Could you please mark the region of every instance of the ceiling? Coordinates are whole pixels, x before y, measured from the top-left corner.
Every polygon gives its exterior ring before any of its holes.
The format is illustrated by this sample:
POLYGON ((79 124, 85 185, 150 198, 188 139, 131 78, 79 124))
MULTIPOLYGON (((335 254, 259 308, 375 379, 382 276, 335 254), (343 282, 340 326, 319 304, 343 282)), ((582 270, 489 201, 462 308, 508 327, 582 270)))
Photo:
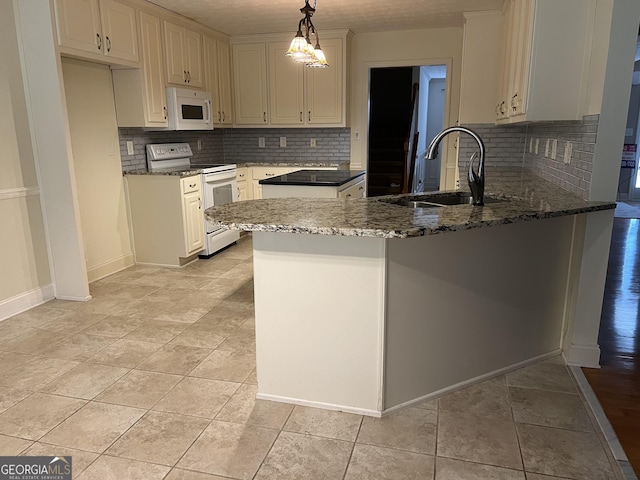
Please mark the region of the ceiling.
MULTIPOLYGON (((469 12, 501 9, 505 0, 315 0, 317 10, 313 18, 314 24, 321 36, 323 30, 350 29, 355 33, 431 28, 462 25, 463 21, 462 12, 469 12)), ((304 0, 146 0, 155 4, 178 13, 218 31, 231 35, 295 32, 298 22, 302 16, 298 10, 304 5, 304 0)), ((314 0, 310 0, 310 5, 314 5, 314 0)))

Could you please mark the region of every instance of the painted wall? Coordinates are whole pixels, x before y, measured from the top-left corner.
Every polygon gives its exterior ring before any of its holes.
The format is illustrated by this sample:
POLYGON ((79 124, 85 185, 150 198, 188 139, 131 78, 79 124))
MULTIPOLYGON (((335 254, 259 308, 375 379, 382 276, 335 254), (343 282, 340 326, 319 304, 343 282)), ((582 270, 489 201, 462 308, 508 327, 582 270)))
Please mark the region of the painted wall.
POLYGON ((87 273, 90 282, 112 274, 134 264, 127 215, 117 129, 111 72, 108 66, 74 59, 62 58, 62 66, 76 180, 87 273))
POLYGON ((53 295, 36 168, 31 140, 28 112, 19 55, 13 3, 9 1, 0 2, 0 100, 0 143, 2 150, 0 161, 0 273, 0 320, 42 302, 45 298, 53 295))
MULTIPOLYGON (((367 167, 367 130, 369 74, 370 69, 374 67, 433 65, 447 65, 448 80, 445 119, 445 125, 453 125, 458 119, 460 100, 460 88, 463 28, 441 28, 437 29, 368 33, 358 34, 352 38, 351 59, 351 90, 350 94, 351 132, 351 165, 354 169, 367 167)), ((454 188, 456 169, 454 142, 448 142, 442 152, 447 152, 441 175, 441 188, 454 188)))

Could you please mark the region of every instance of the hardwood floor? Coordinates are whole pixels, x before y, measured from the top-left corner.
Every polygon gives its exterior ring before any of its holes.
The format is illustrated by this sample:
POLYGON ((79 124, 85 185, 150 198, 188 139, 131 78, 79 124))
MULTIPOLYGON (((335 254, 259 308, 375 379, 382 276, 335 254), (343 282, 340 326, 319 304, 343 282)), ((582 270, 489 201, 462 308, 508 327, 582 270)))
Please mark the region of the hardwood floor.
POLYGON ((582 368, 584 373, 597 396, 621 443, 637 475, 640 477, 640 298, 640 219, 615 218, 609 260, 599 338, 601 350, 601 369, 582 368))

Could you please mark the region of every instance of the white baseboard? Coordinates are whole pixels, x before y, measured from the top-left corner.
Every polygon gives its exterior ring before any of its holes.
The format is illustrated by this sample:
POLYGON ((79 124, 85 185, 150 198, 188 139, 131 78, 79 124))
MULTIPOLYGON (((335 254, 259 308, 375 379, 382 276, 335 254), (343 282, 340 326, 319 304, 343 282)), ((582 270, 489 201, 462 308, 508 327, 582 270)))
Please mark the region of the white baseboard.
POLYGON ((45 286, 34 289, 4 300, 0 301, 0 321, 1 321, 35 307, 55 298, 53 285, 50 284, 45 286))
POLYGON ((379 411, 339 405, 303 400, 287 397, 257 393, 255 398, 262 400, 266 400, 297 405, 312 407, 344 412, 381 418, 381 413, 379 411))
POLYGON ((87 270, 87 274, 89 283, 96 281, 123 270, 135 264, 133 255, 132 253, 108 261, 87 270))
POLYGON ((599 359, 600 361, 600 349, 598 345, 578 345, 572 344, 563 351, 563 356, 567 365, 591 368, 600 368, 599 359))

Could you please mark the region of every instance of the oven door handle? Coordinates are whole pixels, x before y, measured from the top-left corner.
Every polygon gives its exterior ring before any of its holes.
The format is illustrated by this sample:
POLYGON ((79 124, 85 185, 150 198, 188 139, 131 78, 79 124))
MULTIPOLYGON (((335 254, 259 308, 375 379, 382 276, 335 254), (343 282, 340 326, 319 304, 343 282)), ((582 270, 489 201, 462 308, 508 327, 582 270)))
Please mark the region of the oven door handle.
POLYGON ((204 104, 205 103, 207 111, 206 120, 206 124, 210 124, 212 121, 212 104, 211 100, 205 100, 204 104))

